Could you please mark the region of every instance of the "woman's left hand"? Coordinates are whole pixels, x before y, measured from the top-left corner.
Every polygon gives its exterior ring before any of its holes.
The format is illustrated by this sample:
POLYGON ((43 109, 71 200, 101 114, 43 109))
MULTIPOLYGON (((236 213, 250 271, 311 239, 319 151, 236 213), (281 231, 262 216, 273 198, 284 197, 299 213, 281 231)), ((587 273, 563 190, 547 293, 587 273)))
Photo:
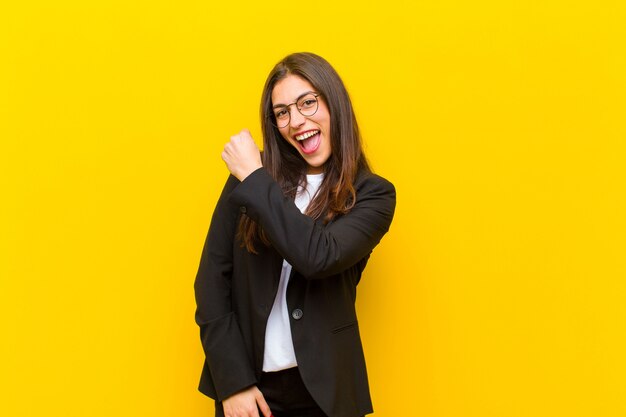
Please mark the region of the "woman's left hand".
POLYGON ((238 179, 242 181, 249 175, 257 169, 262 167, 260 152, 248 129, 243 129, 241 132, 231 137, 229 142, 226 144, 222 153, 222 158, 226 164, 230 172, 238 179))

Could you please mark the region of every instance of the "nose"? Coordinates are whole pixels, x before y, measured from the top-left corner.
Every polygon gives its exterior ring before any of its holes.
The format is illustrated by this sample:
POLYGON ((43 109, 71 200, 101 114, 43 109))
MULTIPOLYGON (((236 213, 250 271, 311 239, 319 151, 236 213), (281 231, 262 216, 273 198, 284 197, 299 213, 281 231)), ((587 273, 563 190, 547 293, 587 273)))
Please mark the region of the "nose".
POLYGON ((304 123, 306 119, 295 106, 293 107, 290 113, 290 124, 292 128, 296 128, 301 126, 304 123))

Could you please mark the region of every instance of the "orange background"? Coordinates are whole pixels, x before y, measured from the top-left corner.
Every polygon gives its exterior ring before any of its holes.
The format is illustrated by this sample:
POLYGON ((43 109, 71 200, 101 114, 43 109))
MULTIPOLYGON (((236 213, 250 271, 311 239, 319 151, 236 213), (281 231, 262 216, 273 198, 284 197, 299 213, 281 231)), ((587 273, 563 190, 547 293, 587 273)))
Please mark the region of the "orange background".
POLYGON ((0 416, 212 416, 212 402, 196 391, 203 356, 194 316, 193 282, 210 216, 227 173, 219 154, 230 135, 247 126, 259 142, 258 108, 263 81, 274 63, 291 51, 313 51, 327 58, 339 70, 351 92, 373 167, 398 187, 398 211, 390 232, 375 251, 359 291, 358 308, 377 416, 471 417, 626 416, 626 202, 625 183, 626 11, 623 1, 444 1, 278 2, 134 1, 85 2, 63 0, 6 2, 0 8, 0 335, 0 416))

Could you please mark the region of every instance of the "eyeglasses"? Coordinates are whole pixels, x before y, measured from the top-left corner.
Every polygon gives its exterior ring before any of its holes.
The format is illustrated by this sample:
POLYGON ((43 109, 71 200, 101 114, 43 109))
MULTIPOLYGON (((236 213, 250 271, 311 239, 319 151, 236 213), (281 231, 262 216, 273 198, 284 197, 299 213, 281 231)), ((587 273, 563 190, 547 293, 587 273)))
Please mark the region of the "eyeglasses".
POLYGON ((285 105, 274 106, 273 111, 272 124, 279 128, 283 128, 289 125, 291 116, 290 107, 295 104, 300 114, 306 117, 312 116, 317 112, 319 104, 319 99, 318 101, 319 94, 311 92, 308 92, 298 98, 295 102, 285 105))

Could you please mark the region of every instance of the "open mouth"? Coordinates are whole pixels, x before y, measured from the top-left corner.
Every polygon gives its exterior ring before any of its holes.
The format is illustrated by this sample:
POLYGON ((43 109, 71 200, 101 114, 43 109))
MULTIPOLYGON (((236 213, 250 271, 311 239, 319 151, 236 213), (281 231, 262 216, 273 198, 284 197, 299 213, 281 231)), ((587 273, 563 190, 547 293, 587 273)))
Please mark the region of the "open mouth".
POLYGON ((299 145, 303 153, 310 154, 314 152, 318 149, 321 142, 321 135, 319 130, 310 130, 295 136, 295 138, 299 145))

